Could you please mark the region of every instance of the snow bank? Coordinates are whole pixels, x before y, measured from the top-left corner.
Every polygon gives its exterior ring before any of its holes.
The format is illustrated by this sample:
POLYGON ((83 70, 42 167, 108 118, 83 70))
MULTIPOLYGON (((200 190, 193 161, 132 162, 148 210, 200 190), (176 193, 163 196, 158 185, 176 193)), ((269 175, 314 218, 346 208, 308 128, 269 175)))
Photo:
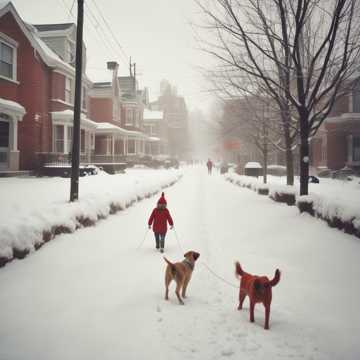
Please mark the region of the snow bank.
POLYGON ((255 191, 261 195, 267 195, 275 201, 280 202, 286 203, 289 205, 294 205, 296 201, 296 191, 293 186, 289 186, 282 184, 264 184, 255 177, 248 176, 244 175, 239 175, 235 173, 231 173, 226 176, 226 180, 227 180, 239 186, 248 188, 255 191))
POLYGON ((301 213, 302 212, 306 212, 313 216, 320 218, 326 221, 331 227, 335 227, 350 234, 354 234, 360 238, 360 208, 359 201, 356 201, 354 197, 350 199, 346 197, 340 198, 339 197, 335 198, 317 194, 312 194, 310 195, 297 197, 297 205, 301 213))
POLYGON ((260 180, 254 177, 233 174, 227 174, 225 179, 239 186, 251 189, 261 194, 268 194, 260 191, 267 188, 269 197, 276 201, 298 206, 300 212, 306 212, 313 216, 323 219, 331 226, 343 230, 348 233, 360 237, 360 202, 358 201, 360 192, 360 184, 356 181, 349 182, 330 179, 321 179, 321 184, 309 184, 311 194, 306 196, 299 196, 298 187, 298 183, 294 186, 287 186, 281 178, 269 176, 269 184, 262 184, 260 180))
POLYGON ((170 170, 133 170, 127 175, 108 175, 104 173, 94 176, 80 178, 80 197, 79 201, 72 203, 67 202, 69 189, 69 180, 60 178, 26 179, 0 179, 0 196, 2 200, 0 223, 0 266, 14 258, 23 258, 30 252, 39 248, 59 233, 70 233, 81 227, 94 225, 100 219, 106 218, 108 215, 124 209, 146 197, 154 195, 162 189, 175 183, 181 176, 180 171, 170 170))

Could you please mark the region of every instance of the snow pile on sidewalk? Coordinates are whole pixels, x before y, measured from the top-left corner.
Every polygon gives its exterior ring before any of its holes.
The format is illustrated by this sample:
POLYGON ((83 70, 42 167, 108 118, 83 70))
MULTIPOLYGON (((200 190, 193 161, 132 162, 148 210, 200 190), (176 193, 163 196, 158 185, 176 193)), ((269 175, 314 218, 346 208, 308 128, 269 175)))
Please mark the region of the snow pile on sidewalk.
POLYGON ((259 192, 259 190, 269 190, 269 186, 270 185, 261 183, 256 177, 254 177, 243 175, 239 175, 235 173, 230 173, 225 176, 226 180, 227 180, 239 186, 248 188, 257 192, 259 192))
POLYGON ((80 198, 78 202, 68 203, 70 183, 69 179, 57 178, 14 178, 0 179, 0 196, 2 200, 0 223, 0 267, 14 257, 22 258, 35 249, 39 248, 45 242, 50 240, 59 233, 70 233, 80 227, 93 225, 97 220, 105 218, 110 214, 123 209, 144 198, 154 195, 162 189, 175 183, 181 176, 180 171, 170 170, 132 170, 124 175, 108 175, 104 173, 94 176, 80 178, 80 198))
POLYGON ((297 205, 301 212, 307 212, 328 222, 331 227, 335 227, 348 233, 357 235, 360 238, 360 210, 359 193, 349 197, 345 196, 341 197, 341 193, 329 194, 329 196, 322 194, 314 194, 298 197, 297 201, 297 205))
POLYGON ((233 173, 225 176, 227 180, 237 185, 251 189, 260 193, 259 189, 264 188, 269 188, 269 197, 278 202, 284 202, 289 205, 293 205, 297 204, 300 212, 305 212, 318 217, 328 222, 329 226, 335 227, 348 233, 360 237, 360 204, 359 200, 360 190, 360 184, 356 181, 345 181, 330 179, 321 179, 320 184, 309 184, 310 195, 304 196, 299 196, 298 188, 299 188, 297 180, 295 186, 288 186, 285 184, 286 178, 282 177, 268 176, 268 184, 262 184, 258 178, 240 175, 233 173))

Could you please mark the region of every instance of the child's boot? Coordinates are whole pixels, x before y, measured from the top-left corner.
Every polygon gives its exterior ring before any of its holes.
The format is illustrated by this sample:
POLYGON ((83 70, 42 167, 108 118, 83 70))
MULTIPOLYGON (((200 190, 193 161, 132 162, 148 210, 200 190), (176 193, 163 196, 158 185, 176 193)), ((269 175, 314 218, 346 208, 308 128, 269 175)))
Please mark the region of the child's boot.
POLYGON ((160 252, 163 253, 164 251, 164 239, 161 239, 160 242, 160 252))

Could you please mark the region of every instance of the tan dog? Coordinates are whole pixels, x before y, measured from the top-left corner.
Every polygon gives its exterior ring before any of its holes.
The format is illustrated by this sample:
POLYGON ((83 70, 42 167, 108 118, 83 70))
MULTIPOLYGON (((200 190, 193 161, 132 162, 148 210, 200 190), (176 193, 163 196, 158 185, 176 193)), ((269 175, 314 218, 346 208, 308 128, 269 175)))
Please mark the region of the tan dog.
POLYGON ((182 262, 172 263, 164 257, 164 258, 168 265, 166 269, 165 278, 165 284, 166 290, 165 295, 165 299, 168 301, 169 285, 173 279, 176 283, 176 288, 175 292, 179 301, 181 305, 184 305, 183 298, 186 298, 186 290, 192 274, 195 264, 196 260, 199 258, 200 254, 194 251, 189 251, 183 255, 185 258, 182 262), (182 297, 180 297, 180 290, 182 297))

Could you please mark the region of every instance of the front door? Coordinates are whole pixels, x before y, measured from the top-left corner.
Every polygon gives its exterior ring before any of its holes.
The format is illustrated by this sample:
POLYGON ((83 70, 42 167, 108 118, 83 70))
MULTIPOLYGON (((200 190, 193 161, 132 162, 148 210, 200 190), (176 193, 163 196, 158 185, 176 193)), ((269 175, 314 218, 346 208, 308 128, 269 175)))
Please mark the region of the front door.
POLYGON ((0 119, 0 170, 4 170, 8 168, 9 152, 9 122, 4 120, 0 119))

